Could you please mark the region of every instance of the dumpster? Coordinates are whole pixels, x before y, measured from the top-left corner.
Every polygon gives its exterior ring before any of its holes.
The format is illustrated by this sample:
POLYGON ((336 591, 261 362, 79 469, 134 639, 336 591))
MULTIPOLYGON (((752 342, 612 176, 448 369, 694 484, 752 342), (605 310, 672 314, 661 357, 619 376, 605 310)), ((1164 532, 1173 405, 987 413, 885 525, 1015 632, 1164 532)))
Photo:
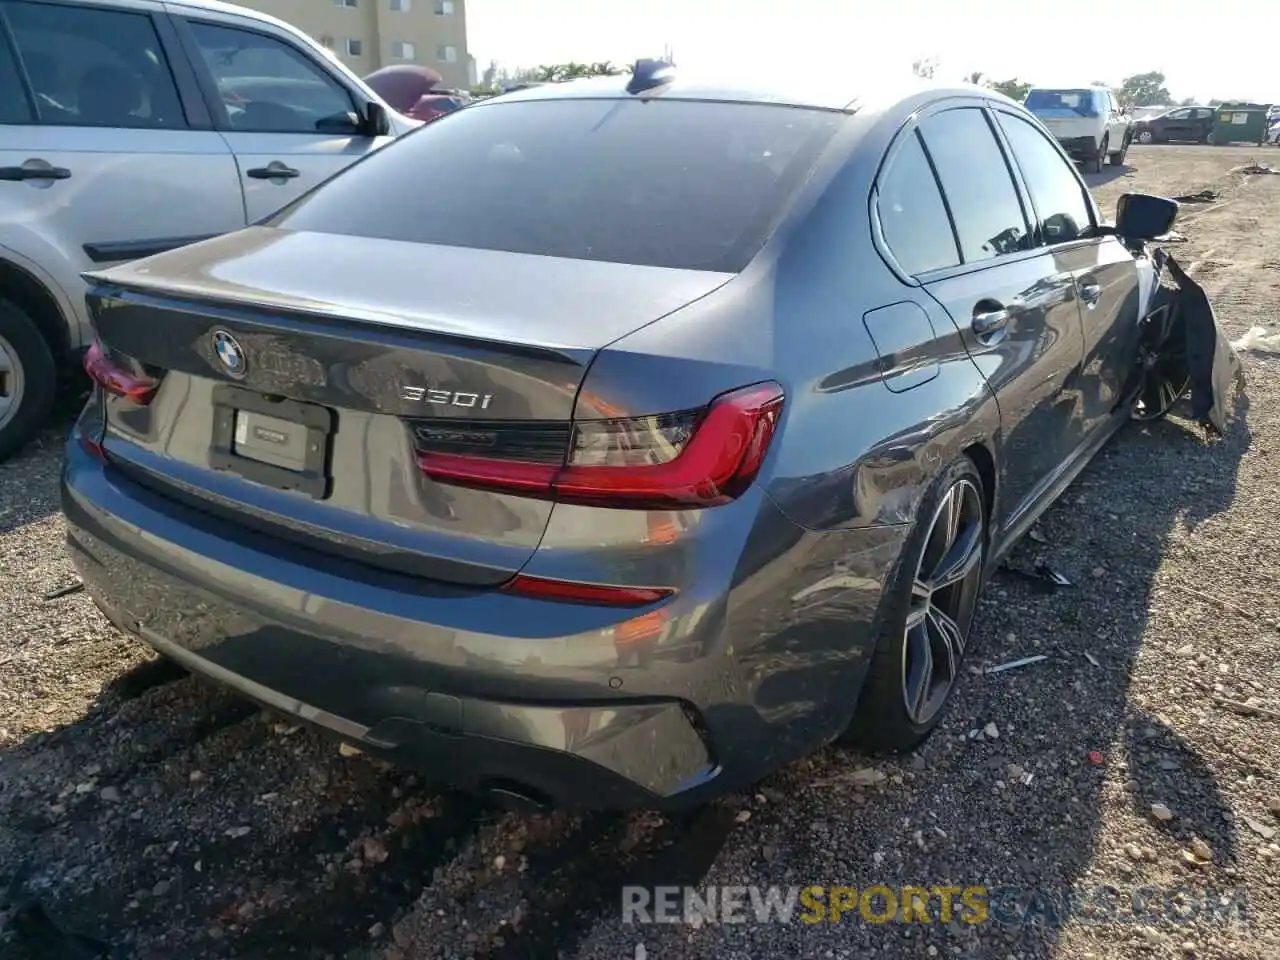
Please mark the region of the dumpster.
POLYGON ((1215 144, 1222 144, 1246 142, 1262 145, 1266 139, 1268 124, 1268 115, 1271 105, 1241 102, 1225 102, 1216 107, 1214 126, 1210 135, 1210 141, 1215 144))

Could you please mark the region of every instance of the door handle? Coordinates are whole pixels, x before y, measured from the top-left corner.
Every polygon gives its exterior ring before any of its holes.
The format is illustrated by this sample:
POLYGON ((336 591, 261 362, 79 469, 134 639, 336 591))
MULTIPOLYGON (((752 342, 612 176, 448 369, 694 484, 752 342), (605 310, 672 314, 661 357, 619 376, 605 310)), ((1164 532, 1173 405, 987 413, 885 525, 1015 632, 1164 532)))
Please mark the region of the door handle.
POLYGON ((10 181, 14 182, 32 180, 64 180, 70 178, 71 174, 69 169, 61 167, 38 167, 11 166, 7 167, 0 167, 0 181, 10 181))
POLYGON ((1096 304, 1100 297, 1101 293, 1101 286, 1095 282, 1090 281, 1079 284, 1079 296, 1087 305, 1092 306, 1096 304))
POLYGON ((300 171, 282 164, 250 169, 245 172, 247 176, 254 179, 291 179, 300 176, 300 171))
POLYGON ((987 309, 975 309, 971 322, 971 328, 980 341, 988 342, 997 337, 1006 327, 1010 319, 1010 314, 1007 308, 1000 306, 994 306, 987 309))

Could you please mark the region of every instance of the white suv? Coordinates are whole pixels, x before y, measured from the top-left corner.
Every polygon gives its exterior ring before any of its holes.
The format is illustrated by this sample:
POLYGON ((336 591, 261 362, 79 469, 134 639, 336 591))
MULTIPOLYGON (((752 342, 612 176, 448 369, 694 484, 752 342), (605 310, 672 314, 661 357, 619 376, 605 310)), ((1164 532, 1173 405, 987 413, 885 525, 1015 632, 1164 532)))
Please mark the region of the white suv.
POLYGON ((1099 173, 1108 157, 1113 165, 1122 165, 1133 135, 1132 121, 1116 102, 1108 88, 1094 86, 1077 88, 1031 88, 1024 104, 1059 141, 1072 158, 1082 163, 1086 172, 1099 173))
POLYGON ((90 337, 81 272, 207 239, 263 218, 362 156, 419 124, 398 115, 330 53, 301 32, 275 18, 212 0, 0 0, 0 461, 23 445, 46 422, 59 384, 72 374, 90 337))

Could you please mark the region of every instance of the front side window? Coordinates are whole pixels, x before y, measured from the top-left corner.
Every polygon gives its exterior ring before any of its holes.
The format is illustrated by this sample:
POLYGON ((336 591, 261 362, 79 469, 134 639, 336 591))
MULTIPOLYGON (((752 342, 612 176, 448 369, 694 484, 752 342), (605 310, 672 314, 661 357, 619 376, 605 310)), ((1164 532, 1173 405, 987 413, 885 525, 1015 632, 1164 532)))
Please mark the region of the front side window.
POLYGON ((262 34, 208 23, 191 22, 192 32, 226 109, 228 125, 232 131, 294 133, 320 133, 354 109, 349 93, 314 62, 288 43, 262 34))
POLYGON ((34 116, 26 92, 23 87, 11 49, 0 35, 0 123, 13 124, 26 124, 34 122, 34 116))
POLYGON ((920 126, 921 135, 934 163, 943 191, 951 210, 965 263, 976 262, 1031 248, 1031 240, 1016 189, 1002 151, 982 110, 978 108, 957 108, 927 117, 920 126))
POLYGON ((739 272, 754 256, 843 117, 836 113, 771 105, 653 100, 569 99, 482 103, 454 113, 447 123, 432 123, 381 149, 276 215, 270 225, 285 229, 640 265, 729 272, 739 272))
MULTIPOLYGON (((84 7, 9 1, 4 8, 34 92, 41 123, 60 125, 153 129, 181 129, 187 127, 178 92, 150 17, 146 14, 84 7)), ((14 104, 0 107, 5 112, 26 100, 24 96, 14 104)))
POLYGON ((997 116, 1024 178, 1039 220, 1040 242, 1049 245, 1067 242, 1088 236, 1093 227, 1090 207, 1085 197, 1084 189, 1069 164, 1043 134, 1024 119, 1001 111, 997 116))
POLYGON ((917 133, 913 131, 893 159, 886 173, 877 184, 877 212, 886 245, 905 272, 914 275, 959 264, 960 259, 950 221, 937 183, 917 133))

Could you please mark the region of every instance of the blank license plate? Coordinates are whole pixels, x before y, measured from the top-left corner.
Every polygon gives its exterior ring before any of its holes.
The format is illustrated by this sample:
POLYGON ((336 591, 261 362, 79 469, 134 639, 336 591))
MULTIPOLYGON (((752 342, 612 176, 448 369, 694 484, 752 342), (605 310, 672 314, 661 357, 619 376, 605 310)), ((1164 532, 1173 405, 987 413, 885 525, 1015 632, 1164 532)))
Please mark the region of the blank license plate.
POLYGON ((235 454, 294 471, 304 471, 307 463, 308 428, 303 424, 245 410, 236 410, 233 450, 235 454))

